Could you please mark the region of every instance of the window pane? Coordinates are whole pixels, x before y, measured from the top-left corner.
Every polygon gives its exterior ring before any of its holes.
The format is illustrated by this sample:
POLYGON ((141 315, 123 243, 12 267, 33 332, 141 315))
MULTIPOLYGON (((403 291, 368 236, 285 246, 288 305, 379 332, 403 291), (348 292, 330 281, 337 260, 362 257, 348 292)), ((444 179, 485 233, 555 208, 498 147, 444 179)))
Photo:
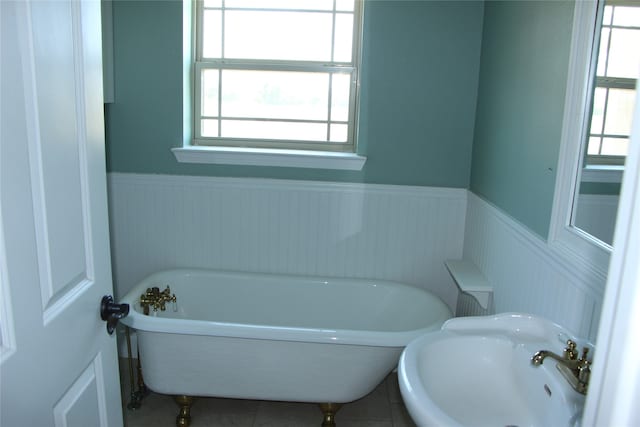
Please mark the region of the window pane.
POLYGON ((596 72, 598 76, 606 76, 607 55, 607 51, 609 42, 610 30, 609 28, 602 28, 601 35, 599 50, 597 68, 597 72, 596 72))
POLYGON ((200 91, 197 95, 195 130, 196 137, 216 139, 239 139, 237 143, 248 146, 296 148, 302 141, 304 149, 319 149, 338 150, 340 145, 348 143, 352 132, 356 96, 353 80, 357 65, 353 63, 355 49, 361 45, 353 36, 356 25, 360 28, 360 16, 354 13, 360 7, 356 0, 198 0, 197 38, 195 87, 200 91))
POLYGON ((628 146, 629 140, 625 138, 603 138, 602 148, 601 153, 603 155, 626 156, 628 152, 628 146))
POLYGON ((203 19, 202 40, 203 38, 202 54, 204 58, 220 58, 222 54, 221 50, 222 46, 221 31, 221 19, 222 14, 220 10, 204 10, 203 15, 203 19))
POLYGON ((613 24, 621 26, 629 26, 640 27, 640 7, 630 7, 616 6, 614 11, 613 24))
POLYGON ((620 135, 630 135, 635 97, 635 91, 624 89, 609 89, 609 95, 607 105, 607 110, 605 128, 605 134, 620 135))
POLYGON ((222 80, 223 84, 222 95, 222 115, 228 117, 267 118, 276 119, 327 120, 328 110, 329 74, 323 73, 238 70, 223 70, 222 80))
POLYGON ((352 58, 352 44, 353 22, 353 14, 336 14, 335 25, 334 57, 334 61, 339 62, 351 62, 352 58))
POLYGON ((633 30, 614 28, 611 35, 611 45, 609 53, 609 58, 607 70, 607 76, 615 77, 638 78, 640 67, 640 30, 633 30))
POLYGON ((282 9, 305 10, 333 10, 333 0, 225 0, 225 7, 230 8, 243 8, 266 9, 282 9))
POLYGON ((351 74, 333 74, 332 79, 332 95, 331 118, 332 121, 348 121, 350 88, 351 74))
POLYGON ((205 120, 201 120, 201 135, 204 137, 218 137, 218 120, 203 119, 205 120))
POLYGON ((225 58, 240 58, 286 60, 331 61, 331 55, 332 13, 291 12, 255 11, 227 11, 225 17, 225 58))
POLYGON ((589 140, 588 144, 587 153, 589 155, 599 155, 600 153, 601 138, 599 137, 590 137, 589 140))
POLYGON ((202 71, 202 87, 201 100, 202 104, 201 107, 203 116, 218 116, 218 105, 219 71, 208 69, 202 71))
POLYGON ((330 127, 330 142, 347 142, 348 138, 348 126, 345 124, 332 124, 330 127))
POLYGON ((354 11, 354 8, 355 4, 354 0, 336 0, 336 10, 341 11, 354 11))
POLYGON ((604 113, 606 97, 607 89, 603 88, 595 88, 591 125, 591 134, 601 134, 603 131, 604 117, 604 113))
POLYGON ((613 6, 605 6, 603 16, 603 24, 601 25, 611 25, 612 16, 613 6))
POLYGON ((317 141, 327 141, 327 124, 288 122, 266 121, 246 121, 222 120, 222 137, 235 138, 265 139, 284 140, 317 141))

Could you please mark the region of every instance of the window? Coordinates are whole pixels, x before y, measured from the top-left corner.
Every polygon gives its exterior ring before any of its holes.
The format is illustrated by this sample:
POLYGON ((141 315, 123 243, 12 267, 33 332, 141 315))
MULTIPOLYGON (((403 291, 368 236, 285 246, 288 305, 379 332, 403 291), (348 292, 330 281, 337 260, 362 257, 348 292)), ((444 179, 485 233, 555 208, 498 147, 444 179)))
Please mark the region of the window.
POLYGON ((587 144, 587 165, 623 165, 628 149, 636 86, 640 71, 640 1, 607 1, 601 11, 601 21, 600 40, 596 67, 594 87, 591 104, 591 116, 587 144))
POLYGON ((205 0, 196 2, 196 45, 194 73, 194 145, 213 146, 355 152, 358 66, 361 28, 361 0, 205 0))

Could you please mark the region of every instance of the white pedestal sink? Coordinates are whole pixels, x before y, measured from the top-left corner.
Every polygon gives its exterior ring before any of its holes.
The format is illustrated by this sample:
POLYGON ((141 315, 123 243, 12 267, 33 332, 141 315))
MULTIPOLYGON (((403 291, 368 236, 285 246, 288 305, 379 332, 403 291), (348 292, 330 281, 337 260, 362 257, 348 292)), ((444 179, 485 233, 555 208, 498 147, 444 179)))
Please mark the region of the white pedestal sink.
POLYGON ((572 338, 581 347, 591 345, 575 338, 559 326, 545 319, 523 314, 508 313, 494 316, 457 318, 447 321, 440 331, 429 333, 411 342, 401 356, 398 373, 400 387, 407 409, 418 426, 467 426, 518 427, 579 426, 585 396, 574 391, 556 368, 556 362, 550 359, 540 366, 532 366, 531 359, 534 353, 542 349, 561 354, 567 340, 572 338))

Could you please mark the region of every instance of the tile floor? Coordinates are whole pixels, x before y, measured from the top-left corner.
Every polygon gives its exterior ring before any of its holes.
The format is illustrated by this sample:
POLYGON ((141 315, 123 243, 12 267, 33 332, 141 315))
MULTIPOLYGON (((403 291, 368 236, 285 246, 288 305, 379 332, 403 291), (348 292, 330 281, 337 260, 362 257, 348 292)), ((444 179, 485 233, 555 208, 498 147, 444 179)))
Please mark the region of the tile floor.
MULTIPOLYGON (((224 427, 228 426, 251 427, 320 427, 323 415, 316 404, 244 400, 202 397, 196 400, 191 411, 192 427, 224 427)), ((415 427, 403 404, 395 373, 391 373, 376 389, 362 399, 344 405, 336 415, 336 427, 415 427)), ((178 408, 172 397, 158 394, 152 392, 144 398, 140 409, 132 411, 126 408, 130 398, 129 378, 126 359, 120 359, 125 427, 174 427, 178 408)))

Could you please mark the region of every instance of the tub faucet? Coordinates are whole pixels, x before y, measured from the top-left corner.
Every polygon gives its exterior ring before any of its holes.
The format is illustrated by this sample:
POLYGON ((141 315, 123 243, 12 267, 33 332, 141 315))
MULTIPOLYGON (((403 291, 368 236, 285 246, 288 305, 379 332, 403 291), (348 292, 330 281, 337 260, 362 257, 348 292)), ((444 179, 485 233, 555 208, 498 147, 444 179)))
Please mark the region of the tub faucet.
POLYGON ((177 299, 175 294, 171 294, 170 288, 168 285, 164 291, 160 291, 158 287, 147 288, 146 293, 141 295, 140 300, 140 304, 145 315, 149 315, 149 308, 152 307, 155 313, 159 309, 165 311, 167 302, 177 303, 177 299))
POLYGON ((557 368, 574 389, 581 394, 586 394, 588 387, 590 372, 591 361, 586 358, 589 350, 586 346, 583 349, 582 357, 578 358, 578 354, 576 350, 576 343, 571 340, 568 340, 562 356, 556 354, 547 350, 542 350, 535 353, 531 358, 531 362, 534 366, 538 366, 542 365, 544 360, 549 357, 557 361, 557 368))

